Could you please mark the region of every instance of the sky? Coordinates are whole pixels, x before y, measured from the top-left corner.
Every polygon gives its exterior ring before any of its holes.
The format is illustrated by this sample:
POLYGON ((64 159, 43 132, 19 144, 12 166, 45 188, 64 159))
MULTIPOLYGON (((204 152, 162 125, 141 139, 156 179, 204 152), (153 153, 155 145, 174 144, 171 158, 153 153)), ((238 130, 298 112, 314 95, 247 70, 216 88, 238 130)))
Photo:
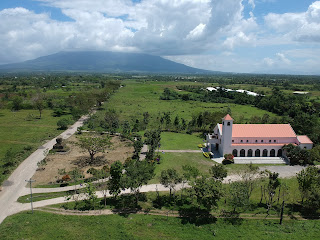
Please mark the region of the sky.
POLYGON ((0 64, 19 62, 63 51, 80 51, 84 50, 107 51, 138 52, 156 55, 194 67, 216 71, 247 73, 320 74, 320 1, 302 0, 0 0, 0 64))

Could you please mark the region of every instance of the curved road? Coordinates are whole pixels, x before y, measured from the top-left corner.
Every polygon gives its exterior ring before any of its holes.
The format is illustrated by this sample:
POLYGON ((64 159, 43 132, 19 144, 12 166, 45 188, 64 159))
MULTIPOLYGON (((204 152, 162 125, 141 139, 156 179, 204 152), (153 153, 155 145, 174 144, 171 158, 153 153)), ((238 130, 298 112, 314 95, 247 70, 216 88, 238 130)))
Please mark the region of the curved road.
MULTIPOLYGON (((0 194, 0 223, 8 216, 14 213, 16 202, 19 196, 25 191, 25 187, 28 182, 24 181, 29 179, 33 176, 36 171, 37 167, 37 163, 45 158, 47 151, 52 149, 54 144, 56 143, 56 137, 48 142, 41 146, 27 158, 26 158, 3 184, 3 188, 0 194)), ((82 117, 75 123, 64 132, 57 137, 62 137, 63 139, 67 139, 76 132, 78 127, 82 126, 84 121, 90 116, 88 115, 82 117)))

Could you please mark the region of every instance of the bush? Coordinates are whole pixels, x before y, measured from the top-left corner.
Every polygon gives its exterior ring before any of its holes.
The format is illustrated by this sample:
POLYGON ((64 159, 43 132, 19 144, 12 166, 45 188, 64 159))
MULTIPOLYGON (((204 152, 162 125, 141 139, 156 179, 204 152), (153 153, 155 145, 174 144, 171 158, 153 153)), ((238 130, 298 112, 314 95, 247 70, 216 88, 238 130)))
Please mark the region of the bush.
POLYGON ((234 160, 232 159, 224 159, 222 162, 223 165, 232 164, 234 164, 234 160))
POLYGON ((57 127, 58 125, 59 129, 64 130, 68 128, 68 125, 72 123, 69 119, 63 118, 64 119, 60 119, 57 123, 57 127))

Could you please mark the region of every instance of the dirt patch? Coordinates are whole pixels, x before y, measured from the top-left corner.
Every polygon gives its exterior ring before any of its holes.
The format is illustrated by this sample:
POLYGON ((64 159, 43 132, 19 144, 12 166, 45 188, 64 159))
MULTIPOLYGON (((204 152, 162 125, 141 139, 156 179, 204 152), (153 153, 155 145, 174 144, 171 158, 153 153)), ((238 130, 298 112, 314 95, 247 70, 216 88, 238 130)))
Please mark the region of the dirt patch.
POLYGON ((71 136, 65 143, 71 149, 66 153, 61 153, 49 154, 46 158, 47 165, 44 166, 44 170, 36 171, 36 172, 32 179, 36 180, 35 185, 41 185, 45 184, 56 183, 57 179, 62 177, 58 172, 59 169, 65 169, 65 172, 69 172, 75 168, 79 168, 84 174, 85 178, 92 176, 86 172, 87 170, 92 167, 99 169, 106 165, 110 166, 113 162, 118 161, 124 162, 127 158, 132 156, 134 149, 132 146, 132 142, 128 140, 121 140, 119 136, 115 136, 111 138, 112 146, 106 149, 104 153, 97 153, 95 156, 95 161, 91 163, 89 161, 89 153, 84 151, 79 147, 71 143, 73 142, 77 142, 76 136, 71 136))

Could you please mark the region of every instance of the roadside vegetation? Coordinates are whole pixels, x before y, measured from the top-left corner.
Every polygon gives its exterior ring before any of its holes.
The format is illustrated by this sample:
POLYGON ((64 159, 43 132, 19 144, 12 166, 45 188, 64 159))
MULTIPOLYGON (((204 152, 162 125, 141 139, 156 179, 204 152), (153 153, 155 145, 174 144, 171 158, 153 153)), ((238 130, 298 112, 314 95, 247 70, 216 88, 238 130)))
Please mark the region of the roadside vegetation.
POLYGON ((235 238, 252 239, 298 239, 316 239, 319 235, 319 221, 315 220, 304 221, 286 220, 283 225, 279 225, 276 220, 254 220, 244 219, 239 223, 234 223, 225 219, 218 219, 213 223, 206 225, 198 226, 185 222, 181 219, 172 217, 128 214, 123 216, 119 215, 103 216, 75 216, 59 215, 37 211, 32 215, 25 212, 7 218, 0 226, 0 239, 57 239, 61 238, 76 239, 159 239, 159 237, 167 239, 231 239, 235 238))

